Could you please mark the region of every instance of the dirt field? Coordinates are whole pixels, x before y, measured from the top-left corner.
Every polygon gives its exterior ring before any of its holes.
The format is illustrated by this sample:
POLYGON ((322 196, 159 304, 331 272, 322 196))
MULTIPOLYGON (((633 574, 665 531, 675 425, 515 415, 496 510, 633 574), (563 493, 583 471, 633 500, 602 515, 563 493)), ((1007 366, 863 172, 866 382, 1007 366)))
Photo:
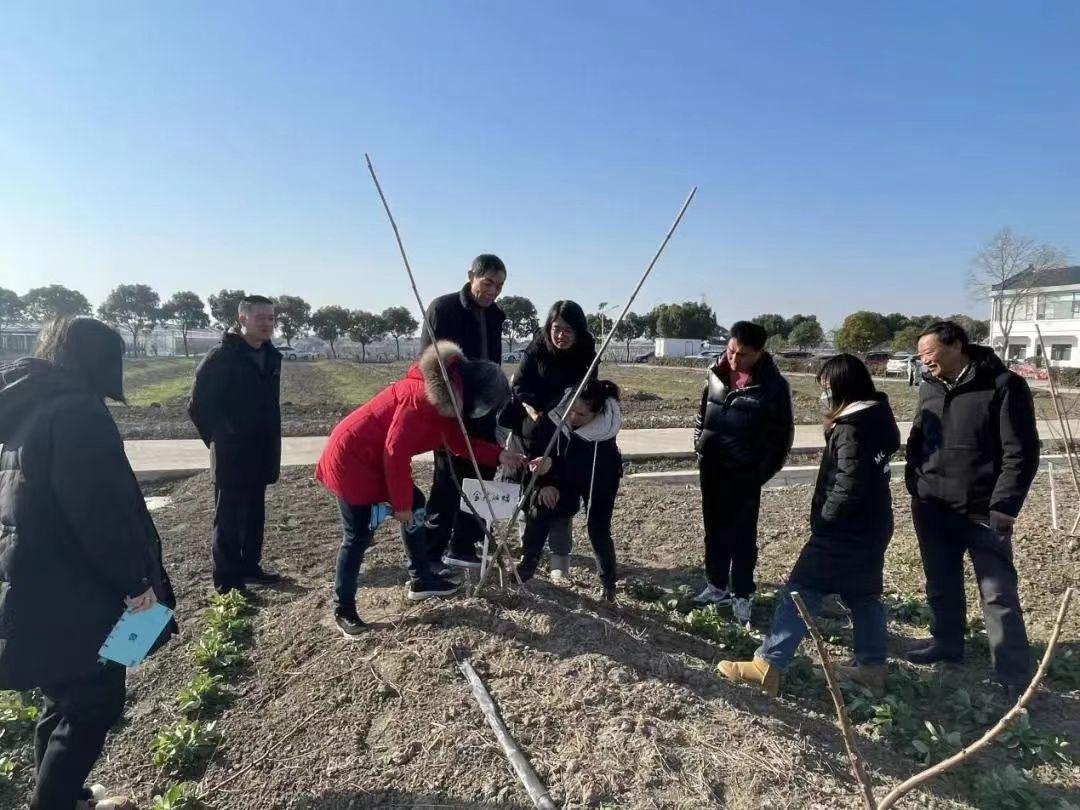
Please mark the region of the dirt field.
MULTIPOLYGON (((599 603, 580 526, 575 559, 578 588, 559 590, 540 577, 525 588, 493 589, 488 597, 413 604, 404 601, 401 547, 389 527, 382 528, 363 568, 360 611, 373 628, 360 641, 344 641, 330 623, 332 567, 339 531, 334 503, 303 471, 292 471, 270 491, 266 562, 290 575, 290 585, 257 593, 252 639, 243 645, 246 662, 228 672, 224 704, 203 715, 224 735, 200 761, 174 775, 151 764, 149 748, 154 735, 178 721, 177 693, 194 675, 192 652, 206 620, 210 486, 202 475, 156 491, 172 495, 172 505, 155 513, 180 601, 182 635, 133 674, 126 722, 111 738, 94 778, 130 791, 144 803, 171 781, 188 779, 214 809, 409 807, 525 808, 529 803, 486 726, 454 662, 470 658, 497 699, 507 724, 560 804, 569 808, 853 808, 859 806, 821 680, 804 657, 794 666, 778 701, 726 683, 715 674, 716 662, 752 653, 755 644, 720 617, 683 613, 679 590, 701 586, 699 508, 695 491, 627 483, 620 496, 615 528, 623 580, 617 607, 599 603), (657 603, 658 588, 675 589, 657 603)), ((1067 762, 1041 763, 996 746, 958 777, 935 781, 901 807, 1070 807, 1080 803, 1077 753, 1065 748, 1067 762), (1021 804, 1001 804, 997 779, 1007 764, 1025 768, 1033 783, 1021 804)), ((937 671, 892 663, 889 696, 920 730, 925 719, 973 740, 993 719, 960 709, 960 689, 978 705, 988 696, 986 648, 975 627, 966 667, 937 671)), ((1080 555, 1076 542, 1048 529, 1042 479, 1016 531, 1016 553, 1032 638, 1045 640, 1063 588, 1076 580, 1080 555)), ((806 534, 809 488, 765 494, 762 511, 759 593, 765 595, 783 580, 806 534)), ((1074 604, 1065 632, 1068 657, 1038 700, 1031 726, 1045 738, 1080 739, 1080 604, 1074 604)), ((882 789, 918 769, 916 751, 854 707, 863 754, 882 789)), ((922 578, 910 524, 898 498, 898 526, 886 570, 887 588, 904 597, 921 594, 922 578)), ((893 599, 890 628, 893 654, 911 637, 926 636, 921 603, 893 599)), ((17 747, 15 785, 0 794, 0 806, 16 806, 25 787, 29 750, 17 747)), ((824 622, 837 657, 847 654, 852 637, 841 621, 824 622)), ((770 606, 766 595, 754 611, 758 631, 768 626, 770 606)))
MULTIPOLYGON (((325 435, 342 416, 406 372, 406 364, 360 364, 350 361, 285 362, 281 387, 284 436, 325 435)), ((128 439, 198 438, 185 412, 195 363, 181 358, 159 359, 140 358, 126 365, 125 380, 130 405, 113 405, 113 413, 124 437, 128 439)), ((692 427, 699 404, 704 370, 695 368, 607 365, 602 368, 603 376, 615 380, 624 390, 625 429, 692 427)), ((797 424, 812 424, 820 421, 819 389, 811 376, 789 376, 797 424)), ((917 390, 896 379, 878 382, 889 396, 898 421, 913 418, 917 390)), ((1034 389, 1039 419, 1054 419, 1052 403, 1045 389, 1034 389)), ((1066 404, 1073 416, 1080 415, 1080 397, 1069 396, 1066 404)), ((507 374, 513 374, 515 367, 507 366, 507 374)))

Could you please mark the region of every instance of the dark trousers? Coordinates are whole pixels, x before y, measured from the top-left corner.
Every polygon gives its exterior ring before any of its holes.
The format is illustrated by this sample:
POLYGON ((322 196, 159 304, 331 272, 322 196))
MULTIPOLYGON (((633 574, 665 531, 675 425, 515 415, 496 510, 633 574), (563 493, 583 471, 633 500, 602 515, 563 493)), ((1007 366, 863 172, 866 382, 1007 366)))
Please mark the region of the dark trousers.
POLYGON ((931 631, 934 638, 948 653, 960 655, 963 650, 966 627, 966 603, 964 583, 964 553, 971 557, 980 594, 984 619, 996 678, 1005 684, 1025 686, 1031 678, 1030 650, 1018 592, 1017 573, 1013 563, 1011 533, 1000 533, 939 503, 913 500, 913 514, 926 580, 926 592, 932 615, 931 631))
MULTIPOLYGON (((343 536, 335 567, 335 608, 337 613, 349 615, 356 612, 356 595, 359 579, 359 571, 366 551, 370 545, 375 528, 372 524, 373 505, 351 505, 339 499, 338 504, 342 522, 343 536)), ((419 489, 414 487, 413 518, 411 526, 401 525, 401 536, 408 560, 410 576, 414 582, 424 583, 430 581, 432 575, 427 556, 425 497, 419 489)))
POLYGON ((100 755, 108 732, 122 715, 126 696, 126 673, 122 666, 109 663, 91 677, 41 688, 44 698, 44 705, 35 730, 34 751, 37 780, 30 804, 31 810, 71 810, 84 795, 84 786, 90 771, 100 755))
MULTIPOLYGON (((596 562, 598 575, 604 587, 614 587, 617 580, 616 555, 611 526, 616 497, 612 495, 595 495, 590 509, 589 500, 585 500, 588 534, 596 562)), ((531 577, 539 564, 546 541, 553 526, 557 526, 566 520, 549 510, 540 507, 535 515, 527 519, 522 541, 523 550, 520 569, 523 576, 531 577)))
POLYGON ((266 484, 244 487, 222 487, 215 484, 214 492, 215 500, 212 552, 214 586, 219 589, 242 585, 244 577, 256 572, 260 566, 264 539, 266 484))
POLYGON ((757 532, 761 490, 759 486, 743 482, 710 468, 706 461, 700 463, 700 478, 705 538, 705 564, 707 579, 716 588, 729 589, 735 597, 747 598, 755 591, 754 572, 758 555, 757 532))
MULTIPOLYGON (((470 461, 453 456, 445 451, 435 451, 433 483, 428 502, 428 512, 432 526, 427 532, 429 559, 432 563, 439 563, 449 547, 454 554, 476 554, 476 543, 483 538, 483 526, 471 512, 460 510, 460 494, 454 476, 461 482, 466 478, 475 478, 475 472, 470 461)), ((497 468, 480 466, 480 470, 483 480, 493 480, 497 468)))

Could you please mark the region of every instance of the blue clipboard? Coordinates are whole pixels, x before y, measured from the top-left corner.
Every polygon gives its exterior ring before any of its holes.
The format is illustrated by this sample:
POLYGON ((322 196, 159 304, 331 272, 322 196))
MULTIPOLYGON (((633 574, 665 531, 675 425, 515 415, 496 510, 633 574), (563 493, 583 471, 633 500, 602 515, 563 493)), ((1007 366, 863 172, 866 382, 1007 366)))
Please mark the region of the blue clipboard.
POLYGON ((172 618, 173 611, 158 602, 153 607, 138 613, 125 612, 110 632, 99 652, 100 659, 116 662, 127 667, 134 667, 143 660, 172 618))
POLYGON ((389 504, 385 503, 379 503, 371 506, 370 511, 369 530, 373 532, 392 514, 392 510, 389 504))

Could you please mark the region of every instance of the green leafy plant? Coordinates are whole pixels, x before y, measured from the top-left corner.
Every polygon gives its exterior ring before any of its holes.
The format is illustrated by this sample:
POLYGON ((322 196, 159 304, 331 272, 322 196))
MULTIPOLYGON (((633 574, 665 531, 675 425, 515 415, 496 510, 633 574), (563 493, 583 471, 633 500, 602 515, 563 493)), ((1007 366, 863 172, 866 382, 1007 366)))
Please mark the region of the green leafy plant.
POLYGON ((241 616, 234 607, 223 605, 216 605, 208 608, 205 615, 207 629, 218 631, 227 638, 233 640, 238 640, 251 635, 251 622, 241 616))
POLYGON ((752 655, 758 646, 758 642, 746 628, 726 621, 720 614, 714 604, 707 607, 693 610, 686 616, 686 621, 693 632, 714 641, 720 648, 727 651, 737 658, 746 658, 752 655))
POLYGON ((39 714, 39 710, 36 706, 25 703, 20 693, 16 691, 1 691, 0 696, 0 733, 10 739, 19 738, 32 731, 39 714))
POLYGON ((885 603, 889 616, 896 621, 917 626, 929 626, 932 615, 928 605, 921 599, 915 596, 896 593, 885 596, 885 603))
POLYGON ((660 602, 672 592, 665 589, 649 581, 636 578, 631 578, 624 582, 625 593, 630 597, 639 601, 651 603, 656 603, 660 602))
POLYGON ((1048 737, 1031 725, 1029 714, 1025 711, 1015 718, 997 739, 997 743, 1007 750, 1013 756, 1027 762, 1040 760, 1048 763, 1058 761, 1068 764, 1070 760, 1066 750, 1069 744, 1066 740, 1056 736, 1048 737))
POLYGON ((955 691, 949 704, 952 718, 957 725, 968 730, 984 728, 1000 714, 992 700, 984 694, 980 693, 973 694, 964 689, 960 689, 955 691))
POLYGON ((243 655, 237 643, 229 638, 217 628, 209 628, 196 643, 193 652, 193 658, 196 665, 210 673, 219 673, 238 667, 243 661, 243 655))
POLYGON ((198 671, 189 683, 180 690, 178 697, 178 705, 180 713, 189 718, 197 716, 220 705, 224 696, 221 686, 222 678, 218 675, 213 675, 206 671, 198 671))
POLYGON ((210 599, 210 604, 211 608, 222 608, 233 611, 236 616, 243 616, 250 615, 253 611, 253 607, 246 597, 239 591, 233 590, 223 594, 215 594, 210 599))
POLYGON ((12 783, 18 767, 13 758, 9 755, 2 755, 0 758, 0 785, 7 785, 12 783))
POLYGON ((1072 648, 1064 650, 1058 650, 1047 671, 1047 681, 1070 690, 1080 690, 1080 652, 1072 648))
POLYGON ((203 807, 202 803, 195 798, 191 786, 186 783, 173 783, 163 793, 155 795, 149 810, 198 810, 203 807))
POLYGON ((1027 777, 1011 764, 1003 768, 997 768, 986 771, 975 778, 973 791, 976 806, 984 810, 1027 810, 1038 807, 1042 804, 1027 777))
POLYGON ((941 726, 928 721, 924 721, 924 730, 911 740, 911 746, 923 763, 928 765, 941 760, 954 753, 962 747, 962 738, 959 732, 953 731, 948 731, 941 726))
POLYGON ((155 766, 175 772, 182 772, 198 764, 210 753, 220 740, 220 735, 213 722, 204 725, 197 721, 180 721, 171 728, 159 732, 151 743, 150 750, 152 761, 155 766))
POLYGON ((825 698, 825 691, 824 680, 810 659, 804 655, 796 655, 784 672, 782 680, 782 687, 785 693, 810 698, 825 698))

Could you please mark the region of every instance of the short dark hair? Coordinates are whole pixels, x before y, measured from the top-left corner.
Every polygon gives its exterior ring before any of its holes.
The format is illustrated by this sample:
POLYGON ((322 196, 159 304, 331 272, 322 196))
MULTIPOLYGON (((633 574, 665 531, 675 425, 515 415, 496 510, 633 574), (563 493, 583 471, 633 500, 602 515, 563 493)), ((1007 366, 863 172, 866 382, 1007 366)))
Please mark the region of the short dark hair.
POLYGON ((741 344, 757 351, 762 351, 768 338, 768 334, 763 326, 749 321, 738 321, 731 326, 729 338, 733 338, 741 344))
POLYGON ((597 413, 601 410, 608 399, 620 401, 621 393, 617 384, 609 380, 599 380, 594 378, 587 382, 578 400, 587 405, 592 412, 597 413))
POLYGON ((572 300, 559 300, 554 303, 550 309, 543 327, 543 339, 548 348, 554 348, 551 339, 551 328, 555 318, 561 318, 573 329, 575 336, 575 348, 590 334, 586 316, 581 306, 572 300))
POLYGON ((258 305, 265 305, 276 306, 275 302, 271 299, 265 296, 259 295, 247 295, 242 298, 238 306, 238 315, 243 314, 249 314, 253 306, 258 305))
POLYGON ((969 338, 964 328, 955 322, 946 320, 933 323, 919 335, 919 339, 926 336, 933 335, 944 345, 952 346, 959 342, 961 350, 966 352, 970 344, 969 338))
POLYGON ((481 254, 473 260, 469 271, 472 276, 483 278, 491 277, 500 273, 506 275, 507 271, 504 263, 499 257, 493 254, 481 254))
POLYGON ((59 317, 45 324, 38 335, 33 356, 74 373, 83 379, 98 396, 124 402, 122 359, 127 347, 121 335, 105 323, 89 317, 59 317))
POLYGON ((836 413, 843 407, 855 402, 871 400, 875 397, 876 391, 871 374, 862 360, 851 354, 843 353, 828 359, 823 365, 816 378, 819 385, 829 388, 831 395, 832 413, 836 413))

